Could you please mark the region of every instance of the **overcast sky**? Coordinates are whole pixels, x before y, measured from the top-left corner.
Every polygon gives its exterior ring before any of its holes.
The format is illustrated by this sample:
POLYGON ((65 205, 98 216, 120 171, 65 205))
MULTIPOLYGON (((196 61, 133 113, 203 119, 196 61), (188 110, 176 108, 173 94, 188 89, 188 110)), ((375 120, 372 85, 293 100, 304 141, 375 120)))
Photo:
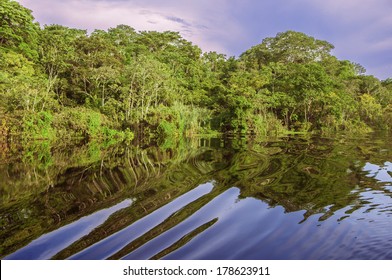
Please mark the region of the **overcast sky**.
POLYGON ((92 31, 96 29, 106 29, 122 24, 130 25, 139 31, 148 30, 166 31, 165 30, 179 31, 183 37, 197 45, 205 51, 213 51, 237 56, 254 45, 258 44, 266 37, 273 37, 279 32, 290 30, 300 31, 319 39, 326 40, 335 46, 334 55, 341 59, 345 59, 362 64, 367 70, 366 74, 375 76, 381 79, 392 77, 392 0, 180 0, 17 0, 23 5, 32 10, 36 19, 41 25, 54 23, 76 28, 92 31))

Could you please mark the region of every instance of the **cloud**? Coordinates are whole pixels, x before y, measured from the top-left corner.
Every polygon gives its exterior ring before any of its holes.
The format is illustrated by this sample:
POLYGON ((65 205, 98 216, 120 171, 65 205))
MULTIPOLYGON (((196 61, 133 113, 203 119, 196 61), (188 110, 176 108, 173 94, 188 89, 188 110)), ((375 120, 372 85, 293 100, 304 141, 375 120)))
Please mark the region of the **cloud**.
POLYGON ((343 21, 360 20, 365 20, 374 18, 382 16, 388 13, 392 6, 389 0, 347 0, 343 1, 339 0, 300 0, 298 1, 303 2, 310 6, 312 6, 322 12, 333 16, 336 20, 336 16, 343 21))
POLYGON ((382 79, 392 76, 391 67, 387 65, 392 65, 392 56, 387 54, 392 52, 392 2, 389 0, 347 0, 343 1, 339 0, 297 0, 295 1, 308 8, 307 14, 319 19, 316 32, 323 32, 325 39, 335 45, 334 55, 341 59, 347 59, 362 64, 368 70, 367 73, 375 75, 382 79))
POLYGON ((392 24, 392 2, 388 0, 279 0, 265 0, 261 1, 253 0, 181 0, 75 0, 19 0, 20 3, 34 11, 34 15, 40 23, 45 24, 55 23, 91 31, 96 28, 105 30, 120 24, 127 24, 140 31, 147 30, 164 31, 168 30, 180 32, 184 38, 198 45, 205 51, 212 50, 230 55, 239 55, 253 45, 260 43, 263 38, 274 36, 279 32, 290 30, 300 31, 319 39, 326 40, 336 46, 333 54, 340 59, 347 59, 361 64, 367 68, 369 74, 377 68, 377 75, 382 78, 392 75, 390 68, 382 66, 381 62, 392 64, 392 58, 386 55, 387 51, 391 52, 392 24), (375 61, 380 64, 375 65, 375 61))
POLYGON ((168 20, 182 24, 183 25, 181 26, 188 27, 193 25, 185 21, 184 19, 173 16, 167 16, 166 19, 168 20))
POLYGON ((241 29, 229 18, 227 12, 228 2, 224 0, 211 1, 209 0, 189 1, 191 0, 180 1, 168 0, 169 1, 111 0, 85 0, 81 1, 71 0, 67 1, 59 0, 18 0, 21 4, 33 10, 33 14, 41 24, 50 24, 55 23, 91 31, 95 29, 101 29, 105 30, 111 27, 115 27, 119 24, 127 24, 140 31, 148 30, 163 31, 170 30, 180 32, 184 38, 191 41, 199 46, 205 51, 231 52, 226 46, 232 41, 236 33, 241 33, 241 29), (222 29, 222 23, 224 23, 226 29, 222 29), (230 33, 226 32, 230 29, 230 33))
POLYGON ((379 41, 372 45, 371 50, 378 51, 387 51, 387 50, 391 51, 392 49, 392 38, 388 38, 379 41))
POLYGON ((315 15, 323 17, 326 24, 330 26, 329 36, 337 41, 337 51, 342 52, 349 51, 359 55, 372 51, 376 51, 386 39, 388 35, 392 35, 392 2, 388 0, 347 0, 343 1, 339 0, 298 0, 309 5, 315 15), (351 43, 352 49, 347 45, 351 43))

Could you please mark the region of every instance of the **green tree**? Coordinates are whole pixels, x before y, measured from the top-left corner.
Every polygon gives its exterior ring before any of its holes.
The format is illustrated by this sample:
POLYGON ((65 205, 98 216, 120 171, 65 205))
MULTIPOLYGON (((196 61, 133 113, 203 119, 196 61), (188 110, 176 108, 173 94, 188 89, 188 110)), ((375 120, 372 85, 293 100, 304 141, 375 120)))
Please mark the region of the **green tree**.
POLYGON ((45 89, 46 78, 40 72, 35 69, 34 64, 21 54, 10 51, 0 53, 0 99, 1 103, 5 108, 7 112, 15 113, 19 111, 24 115, 34 112, 42 111, 55 105, 55 103, 48 92, 45 89))
POLYGON ((75 101, 79 104, 86 104, 95 108, 104 108, 108 99, 115 98, 119 92, 119 78, 123 63, 124 58, 119 52, 117 48, 107 39, 106 32, 102 31, 95 31, 89 36, 80 37, 75 42, 75 55, 71 63, 74 67, 68 75, 68 82, 70 86, 67 92, 67 96, 75 101))
POLYGON ((32 16, 32 12, 15 1, 9 0, 2 0, 0 3, 0 47, 11 49, 22 54, 28 58, 28 59, 36 61, 38 57, 37 49, 37 45, 39 30, 39 25, 34 22, 34 17, 32 16))
POLYGON ((64 27, 60 25, 48 25, 42 30, 40 36, 39 45, 40 63, 43 67, 48 78, 47 87, 47 92, 54 91, 57 95, 59 100, 63 102, 66 85, 66 79, 72 70, 73 65, 70 63, 77 58, 75 58, 75 43, 77 40, 86 36, 86 31, 64 27))
POLYGON ((260 69, 263 65, 266 65, 271 62, 292 63, 306 63, 324 60, 330 56, 330 51, 335 47, 326 41, 316 39, 301 32, 289 31, 285 32, 279 33, 274 37, 265 38, 262 43, 253 47, 241 55, 241 59, 245 61, 248 67, 260 69))
POLYGON ((376 124, 381 123, 380 120, 382 120, 382 106, 378 103, 374 97, 369 94, 366 93, 360 96, 360 111, 362 119, 363 119, 368 123, 372 124, 373 125, 378 125, 376 124))
POLYGON ((135 29, 129 26, 125 25, 119 25, 114 28, 109 28, 107 34, 108 39, 117 49, 121 56, 125 57, 126 63, 130 63, 133 58, 134 60, 135 56, 135 48, 137 39, 139 35, 135 30, 135 29))
POLYGON ((140 56, 138 59, 133 61, 130 65, 126 67, 123 76, 122 94, 121 97, 126 121, 134 120, 145 120, 152 107, 157 107, 159 104, 168 105, 175 100, 170 94, 172 93, 171 88, 172 84, 170 76, 170 71, 166 65, 148 56, 140 56))

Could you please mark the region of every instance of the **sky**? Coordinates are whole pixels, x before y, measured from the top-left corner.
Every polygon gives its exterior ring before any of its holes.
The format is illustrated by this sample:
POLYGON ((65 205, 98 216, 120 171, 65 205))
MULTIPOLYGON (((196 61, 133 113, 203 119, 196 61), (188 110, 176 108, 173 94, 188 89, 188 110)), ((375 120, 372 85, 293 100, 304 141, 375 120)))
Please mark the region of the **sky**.
POLYGON ((332 54, 342 60, 349 60, 360 64, 367 69, 366 75, 373 75, 383 80, 392 76, 392 0, 387 0, 16 0, 23 5, 32 10, 35 18, 40 24, 58 24, 90 31, 97 29, 107 29, 124 23, 140 31, 150 30, 161 31, 177 31, 186 39, 197 45, 204 51, 215 51, 231 56, 238 56, 251 47, 260 43, 267 37, 274 37, 279 32, 290 30, 298 31, 333 44, 335 48, 332 54))

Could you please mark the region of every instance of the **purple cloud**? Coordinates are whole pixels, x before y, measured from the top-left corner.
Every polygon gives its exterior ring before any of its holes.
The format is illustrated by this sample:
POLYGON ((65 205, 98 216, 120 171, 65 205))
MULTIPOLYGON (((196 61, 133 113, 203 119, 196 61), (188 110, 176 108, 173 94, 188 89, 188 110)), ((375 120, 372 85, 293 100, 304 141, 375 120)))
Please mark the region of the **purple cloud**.
POLYGON ((35 18, 42 24, 56 23, 91 31, 95 29, 105 29, 121 24, 128 24, 137 30, 178 31, 187 39, 198 45, 205 51, 213 50, 230 55, 238 55, 252 46, 261 42, 263 38, 276 35, 276 33, 288 30, 300 31, 320 39, 326 40, 335 45, 334 55, 341 59, 348 59, 361 64, 368 70, 367 74, 372 74, 382 79, 392 76, 392 57, 388 54, 392 52, 392 2, 388 0, 327 0, 268 0, 264 1, 250 0, 200 0, 196 1, 190 0, 179 1, 175 0, 160 1, 156 0, 86 0, 82 1, 72 0, 18 0, 21 4, 33 10, 35 18))

